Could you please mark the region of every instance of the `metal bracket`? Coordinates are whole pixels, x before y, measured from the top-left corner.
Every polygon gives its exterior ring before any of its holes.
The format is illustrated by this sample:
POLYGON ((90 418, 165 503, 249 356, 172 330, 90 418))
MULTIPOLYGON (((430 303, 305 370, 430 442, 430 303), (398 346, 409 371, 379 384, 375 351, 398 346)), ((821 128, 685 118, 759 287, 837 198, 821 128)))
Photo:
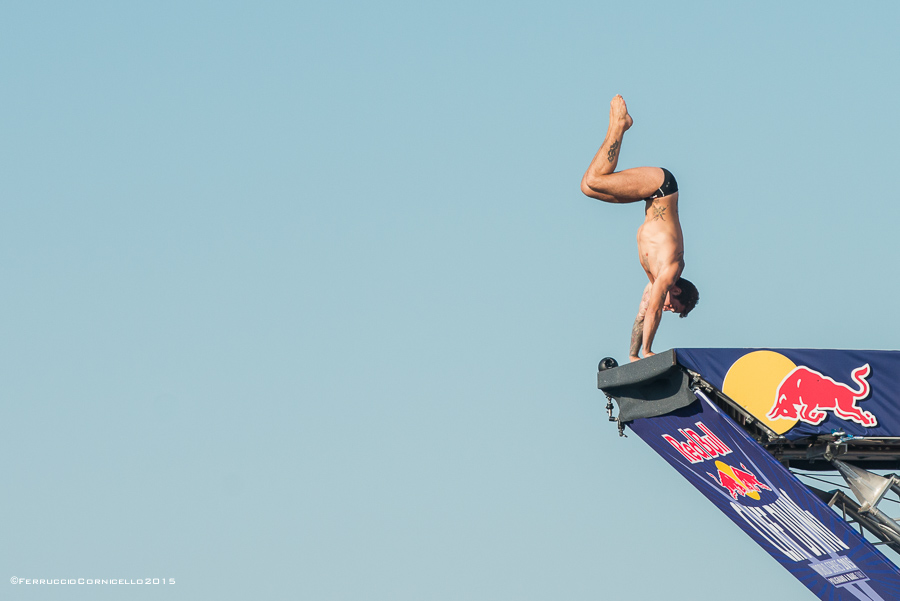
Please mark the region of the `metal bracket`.
POLYGON ((611 423, 617 421, 617 418, 613 417, 614 406, 612 402, 612 397, 607 394, 606 396, 607 400, 606 409, 608 413, 608 419, 611 423))
POLYGON ((847 453, 848 448, 848 444, 832 443, 827 445, 823 457, 829 462, 847 453))

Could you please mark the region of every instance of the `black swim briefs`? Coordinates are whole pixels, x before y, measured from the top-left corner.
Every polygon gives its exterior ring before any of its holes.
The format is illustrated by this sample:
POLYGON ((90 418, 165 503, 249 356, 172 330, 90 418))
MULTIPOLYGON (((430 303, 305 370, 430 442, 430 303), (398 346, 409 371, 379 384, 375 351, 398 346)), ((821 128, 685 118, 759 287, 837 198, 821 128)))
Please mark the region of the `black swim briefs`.
POLYGON ((641 200, 649 201, 666 196, 670 195, 678 191, 677 183, 671 172, 664 168, 662 168, 664 175, 664 181, 658 190, 648 197, 641 200))

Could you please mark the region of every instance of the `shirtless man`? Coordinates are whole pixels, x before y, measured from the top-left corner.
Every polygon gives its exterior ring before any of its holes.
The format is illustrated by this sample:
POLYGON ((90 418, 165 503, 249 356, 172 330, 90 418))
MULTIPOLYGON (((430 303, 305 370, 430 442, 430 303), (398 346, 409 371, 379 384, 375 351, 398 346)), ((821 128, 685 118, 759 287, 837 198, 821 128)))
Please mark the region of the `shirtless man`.
POLYGON ((643 293, 637 317, 633 326, 629 356, 631 361, 638 360, 642 345, 644 357, 653 356, 651 348, 663 311, 678 312, 683 319, 692 310, 699 300, 697 289, 691 282, 680 277, 684 267, 683 237, 678 214, 678 191, 675 179, 667 170, 656 167, 641 167, 615 172, 624 132, 633 125, 633 119, 628 113, 624 99, 618 94, 611 102, 609 128, 605 139, 582 179, 581 190, 587 196, 611 203, 631 203, 645 200, 645 220, 638 230, 637 239, 640 262, 650 280, 643 293))

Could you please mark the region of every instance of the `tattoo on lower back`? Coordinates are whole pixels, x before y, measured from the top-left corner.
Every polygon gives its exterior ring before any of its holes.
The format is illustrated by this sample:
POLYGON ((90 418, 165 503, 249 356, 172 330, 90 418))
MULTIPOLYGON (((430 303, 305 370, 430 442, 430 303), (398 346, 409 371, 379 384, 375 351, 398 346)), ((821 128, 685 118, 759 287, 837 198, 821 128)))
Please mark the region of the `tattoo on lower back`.
POLYGON ((665 222, 665 217, 664 215, 666 211, 666 207, 655 206, 653 207, 655 214, 653 220, 661 219, 665 222))
POLYGON ((617 152, 619 145, 619 141, 615 140, 610 147, 608 153, 608 162, 612 163, 615 161, 617 152))

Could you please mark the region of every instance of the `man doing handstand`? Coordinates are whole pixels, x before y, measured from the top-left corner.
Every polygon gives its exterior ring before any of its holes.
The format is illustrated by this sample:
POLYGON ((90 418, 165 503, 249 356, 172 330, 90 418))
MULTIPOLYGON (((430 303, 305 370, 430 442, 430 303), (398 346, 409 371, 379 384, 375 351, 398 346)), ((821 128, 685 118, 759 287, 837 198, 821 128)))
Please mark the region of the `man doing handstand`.
POLYGON ((589 166, 581 182, 581 190, 587 196, 611 203, 630 203, 645 200, 645 221, 638 229, 637 240, 640 262, 650 281, 644 290, 632 333, 629 355, 632 362, 638 360, 643 345, 643 357, 653 356, 651 348, 663 311, 678 312, 683 319, 696 305, 700 296, 692 282, 680 277, 684 267, 684 252, 683 237, 678 214, 678 189, 674 176, 665 169, 654 167, 638 167, 615 172, 624 133, 634 124, 623 98, 618 94, 611 102, 609 127, 605 140, 589 166))

